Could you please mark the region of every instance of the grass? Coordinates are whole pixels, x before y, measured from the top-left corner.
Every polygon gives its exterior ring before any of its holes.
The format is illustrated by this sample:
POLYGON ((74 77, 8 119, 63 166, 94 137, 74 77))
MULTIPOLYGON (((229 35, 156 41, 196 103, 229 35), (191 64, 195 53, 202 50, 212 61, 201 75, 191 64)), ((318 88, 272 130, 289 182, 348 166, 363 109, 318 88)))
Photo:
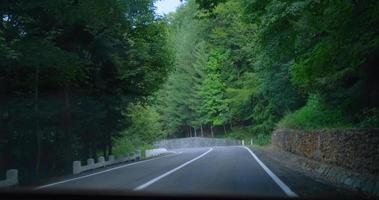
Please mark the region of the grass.
POLYGON ((115 144, 112 150, 112 154, 116 156, 119 156, 128 154, 133 152, 137 149, 136 148, 132 141, 127 139, 128 138, 121 138, 123 139, 119 139, 115 144))
POLYGON ((152 145, 146 144, 140 147, 141 155, 141 159, 147 158, 146 157, 145 151, 149 149, 153 149, 156 148, 152 145))
POLYGON ((271 134, 258 134, 257 136, 253 138, 253 144, 255 145, 264 146, 270 144, 271 144, 271 134))
POLYGON ((138 150, 142 151, 141 152, 141 158, 145 158, 145 150, 155 148, 153 145, 147 144, 138 145, 138 146, 135 144, 141 144, 141 142, 139 141, 134 141, 126 137, 125 137, 118 140, 113 148, 113 152, 112 150, 113 155, 120 156, 125 155, 136 152, 138 150))
POLYGON ((253 145, 257 145, 262 146, 267 145, 271 143, 271 133, 267 133, 253 134, 252 130, 251 132, 251 127, 247 126, 243 127, 237 127, 231 128, 233 129, 224 136, 227 138, 237 139, 240 140, 244 140, 246 145, 250 145, 252 139, 253 145))
POLYGON ((332 108, 321 103, 320 98, 314 95, 309 98, 307 104, 296 112, 287 114, 278 124, 278 128, 287 128, 301 130, 331 129, 340 128, 344 129, 345 128, 352 128, 353 124, 347 119, 343 113, 336 108, 332 108))

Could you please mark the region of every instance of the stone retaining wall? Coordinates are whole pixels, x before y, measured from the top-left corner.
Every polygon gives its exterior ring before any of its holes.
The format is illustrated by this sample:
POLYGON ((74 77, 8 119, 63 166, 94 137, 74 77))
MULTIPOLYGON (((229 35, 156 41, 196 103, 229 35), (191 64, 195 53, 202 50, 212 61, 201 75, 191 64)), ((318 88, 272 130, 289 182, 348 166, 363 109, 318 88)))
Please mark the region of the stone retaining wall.
POLYGON ((192 137, 188 138, 184 138, 174 139, 162 140, 155 143, 155 146, 159 148, 173 149, 182 148, 204 147, 219 146, 232 146, 241 145, 241 141, 239 140, 228 139, 212 138, 192 137))
POLYGON ((284 129, 277 129, 272 136, 272 144, 275 149, 282 150, 306 157, 329 165, 331 167, 320 167, 316 169, 321 175, 334 182, 338 182, 351 187, 356 188, 368 193, 379 195, 379 130, 329 130, 311 131, 307 132, 284 129), (335 170, 336 168, 331 166, 339 167, 347 170, 335 170))

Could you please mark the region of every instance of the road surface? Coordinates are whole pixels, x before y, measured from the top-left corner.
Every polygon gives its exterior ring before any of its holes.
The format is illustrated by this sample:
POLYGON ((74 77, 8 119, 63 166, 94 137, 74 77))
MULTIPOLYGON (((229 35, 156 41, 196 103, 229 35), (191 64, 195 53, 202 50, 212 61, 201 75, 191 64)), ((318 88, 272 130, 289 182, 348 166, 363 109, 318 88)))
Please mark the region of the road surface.
POLYGON ((272 172, 252 151, 245 147, 239 146, 226 146, 223 147, 179 149, 175 150, 176 154, 172 154, 161 157, 150 159, 109 168, 99 171, 87 173, 79 176, 44 185, 37 188, 39 190, 69 190, 73 189, 116 190, 128 191, 129 190, 141 192, 169 194, 192 195, 214 195, 273 196, 283 197, 290 196, 296 196, 296 193, 293 191, 272 172))

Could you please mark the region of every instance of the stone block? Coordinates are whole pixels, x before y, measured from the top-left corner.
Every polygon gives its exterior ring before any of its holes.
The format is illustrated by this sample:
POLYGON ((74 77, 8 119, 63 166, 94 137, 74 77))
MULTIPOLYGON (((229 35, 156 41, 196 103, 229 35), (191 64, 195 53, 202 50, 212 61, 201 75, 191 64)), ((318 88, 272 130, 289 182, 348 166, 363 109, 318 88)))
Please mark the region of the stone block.
POLYGON ((7 170, 6 174, 6 178, 8 182, 9 180, 9 183, 13 185, 17 185, 18 183, 18 170, 16 169, 9 169, 11 170, 7 170))
POLYGON ((95 161, 94 163, 94 159, 90 158, 91 159, 87 159, 87 165, 90 166, 94 165, 95 161))
POLYGON ((105 158, 103 156, 99 156, 101 157, 98 157, 98 163, 105 163, 105 158))
POLYGON ((108 159, 108 161, 113 162, 114 162, 115 158, 113 155, 110 155, 108 159))
POLYGON ((73 174, 79 174, 81 171, 81 162, 79 161, 74 161, 73 164, 73 174))

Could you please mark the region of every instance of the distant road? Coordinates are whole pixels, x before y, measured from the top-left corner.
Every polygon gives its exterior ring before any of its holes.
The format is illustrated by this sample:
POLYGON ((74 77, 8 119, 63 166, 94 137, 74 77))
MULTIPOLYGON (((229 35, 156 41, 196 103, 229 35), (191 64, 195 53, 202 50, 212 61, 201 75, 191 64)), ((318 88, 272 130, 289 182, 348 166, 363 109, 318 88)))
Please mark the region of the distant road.
POLYGON ((287 196, 297 196, 294 192, 264 165, 249 149, 239 146, 180 149, 175 150, 176 154, 169 155, 148 160, 131 163, 86 174, 41 186, 37 189, 42 190, 90 189, 99 190, 120 190, 124 191, 131 190, 143 192, 161 193, 165 194, 198 195, 210 194, 211 195, 231 195, 274 196, 284 197, 287 196))

